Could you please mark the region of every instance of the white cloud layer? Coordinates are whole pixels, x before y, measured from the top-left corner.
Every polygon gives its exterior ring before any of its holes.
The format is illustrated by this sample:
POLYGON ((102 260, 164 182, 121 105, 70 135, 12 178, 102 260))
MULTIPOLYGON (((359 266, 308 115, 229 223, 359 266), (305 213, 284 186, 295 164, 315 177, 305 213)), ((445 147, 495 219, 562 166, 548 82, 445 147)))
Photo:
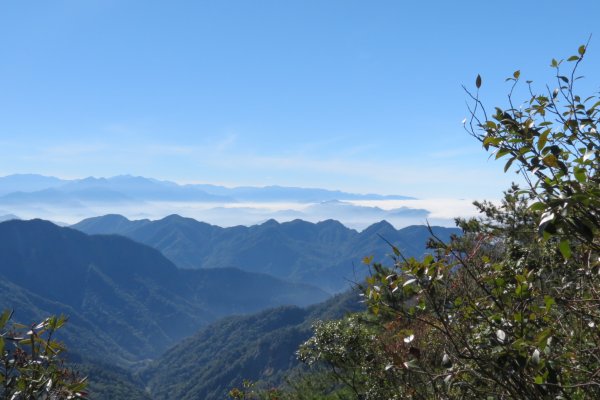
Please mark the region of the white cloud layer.
POLYGON ((403 200, 335 201, 319 203, 295 203, 287 202, 243 203, 154 202, 85 203, 62 205, 14 205, 9 208, 4 206, 0 214, 14 214, 24 219, 41 218, 65 224, 72 224, 86 218, 108 214, 121 214, 130 219, 160 219, 171 214, 177 214, 220 226, 251 225, 261 223, 272 218, 281 222, 299 219, 316 222, 328 219, 335 219, 354 229, 361 230, 372 224, 385 219, 397 228, 418 224, 454 226, 454 217, 467 217, 477 215, 471 200, 441 198, 437 199, 403 200))

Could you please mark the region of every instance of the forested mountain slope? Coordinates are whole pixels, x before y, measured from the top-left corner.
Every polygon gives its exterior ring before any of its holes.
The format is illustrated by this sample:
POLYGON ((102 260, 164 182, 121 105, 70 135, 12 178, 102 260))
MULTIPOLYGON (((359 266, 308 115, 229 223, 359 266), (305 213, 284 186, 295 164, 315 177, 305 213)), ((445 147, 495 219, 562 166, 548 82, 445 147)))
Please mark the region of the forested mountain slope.
POLYGON ((310 337, 312 322, 322 319, 336 319, 351 311, 362 309, 357 292, 346 292, 323 303, 306 308, 284 307, 267 310, 250 316, 229 317, 212 324, 167 351, 140 374, 150 391, 152 398, 159 400, 166 399, 226 399, 228 390, 235 386, 239 386, 244 379, 267 381, 273 383, 281 383, 282 379, 294 369, 301 366, 294 355, 300 344, 310 337))
POLYGON ((71 350, 72 359, 77 360, 82 353, 86 360, 95 359, 120 365, 126 365, 158 355, 177 341, 193 333, 206 324, 222 316, 253 312, 270 307, 289 304, 304 305, 324 300, 328 295, 315 287, 285 282, 263 274, 255 274, 235 269, 180 270, 155 249, 118 235, 87 235, 73 229, 59 227, 49 222, 40 220, 24 221, 15 220, 0 223, 0 309, 15 309, 15 319, 26 324, 52 314, 66 314, 71 318, 63 337, 71 350))
MULTIPOLYGON (((331 220, 314 223, 298 220, 282 223, 272 220, 259 225, 223 228, 176 215, 172 215, 157 221, 143 220, 131 221, 119 215, 107 215, 84 220, 72 227, 87 233, 107 233, 123 235, 158 249, 178 266, 185 268, 237 267, 248 271, 267 273, 284 279, 316 285, 330 292, 343 291, 350 286, 349 282, 359 281, 368 273, 360 261, 366 256, 373 255, 375 260, 384 260, 391 250, 386 240, 398 247, 406 257, 421 257, 426 251, 425 245, 431 234, 426 226, 412 226, 397 230, 389 223, 382 221, 360 232, 346 227, 337 221, 331 220)), ((461 233, 457 228, 432 227, 434 234, 444 240, 449 239, 450 235, 461 233)))

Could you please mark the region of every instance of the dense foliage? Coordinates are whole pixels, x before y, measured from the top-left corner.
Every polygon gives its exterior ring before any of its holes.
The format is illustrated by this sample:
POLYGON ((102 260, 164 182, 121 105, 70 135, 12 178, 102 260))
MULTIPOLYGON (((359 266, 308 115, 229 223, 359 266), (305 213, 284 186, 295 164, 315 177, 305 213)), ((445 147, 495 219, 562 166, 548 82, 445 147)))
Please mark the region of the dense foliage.
POLYGON ((599 257, 600 143, 596 127, 600 121, 600 102, 597 94, 583 99, 574 92, 577 69, 586 52, 586 46, 580 46, 578 53, 565 62, 552 60, 558 88, 536 95, 532 82, 527 82, 530 98, 522 104, 513 105, 513 91, 520 81, 520 71, 515 72, 509 79, 512 83, 507 109, 497 108, 490 119, 479 98, 480 76, 476 81, 477 93, 469 94, 474 103, 466 129, 498 158, 507 157, 506 170, 514 166, 525 178, 526 188, 511 187, 500 204, 475 203, 481 212, 480 218, 456 221, 464 234, 447 242, 435 237, 429 242, 433 253, 422 260, 406 257, 394 246, 391 266, 366 260, 373 272, 363 289, 370 312, 315 325, 315 334, 300 348, 299 357, 309 364, 324 366, 331 371, 331 386, 340 385, 352 391, 346 398, 367 399, 435 399, 458 398, 521 399, 600 399, 600 261, 599 257), (571 63, 569 74, 562 74, 561 69, 564 63, 571 63))
POLYGON ((121 399, 132 400, 152 400, 152 397, 145 391, 145 383, 131 372, 113 365, 96 361, 93 363, 71 363, 68 365, 80 374, 88 377, 87 384, 88 399, 92 400, 117 400, 121 399))
POLYGON ((15 400, 44 399, 81 399, 86 398, 86 380, 64 366, 61 354, 64 350, 63 345, 54 339, 55 332, 62 327, 66 321, 64 317, 50 317, 37 324, 28 327, 23 325, 9 323, 13 312, 5 311, 0 315, 0 399, 15 400))
POLYGON ((230 317, 217 321, 175 346, 141 372, 140 376, 154 399, 193 399, 220 400, 226 398, 227 393, 231 387, 240 385, 245 378, 260 382, 259 388, 270 388, 282 384, 286 375, 294 373, 303 366, 296 358, 295 353, 299 345, 310 337, 312 324, 317 320, 339 319, 348 312, 364 309, 363 305, 359 304, 357 292, 349 292, 335 296, 327 301, 304 309, 290 306, 267 310, 253 315, 230 317))

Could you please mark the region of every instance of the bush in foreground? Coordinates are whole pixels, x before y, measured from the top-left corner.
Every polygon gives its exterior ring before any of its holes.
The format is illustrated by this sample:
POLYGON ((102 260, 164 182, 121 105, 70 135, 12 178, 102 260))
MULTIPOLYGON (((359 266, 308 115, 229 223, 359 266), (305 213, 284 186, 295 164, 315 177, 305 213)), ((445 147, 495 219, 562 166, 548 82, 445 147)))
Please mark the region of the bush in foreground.
POLYGON ((577 70, 588 48, 582 45, 576 54, 564 61, 552 60, 551 66, 555 71, 555 88, 546 87, 541 94, 536 93, 532 82, 526 82, 529 98, 522 103, 514 104, 513 93, 521 81, 518 70, 508 80, 512 84, 508 97, 508 106, 488 115, 479 97, 482 80, 477 76, 475 93, 467 91, 473 102, 465 128, 497 159, 506 159, 505 171, 515 167, 527 183, 525 188, 511 187, 500 204, 476 203, 482 217, 456 221, 464 234, 446 243, 433 237, 430 243, 432 253, 422 260, 406 259, 394 246, 391 265, 373 264, 369 258, 364 259, 373 272, 362 289, 369 312, 315 325, 315 334, 299 349, 300 360, 328 372, 329 390, 345 393, 341 398, 372 399, 436 399, 459 398, 518 399, 581 399, 600 398, 600 246, 598 238, 600 227, 600 142, 597 129, 600 119, 600 102, 597 95, 582 97, 576 94, 577 70), (567 74, 561 72, 565 64, 569 65, 567 74))
POLYGON ((62 327, 67 320, 63 317, 50 317, 39 323, 31 326, 26 326, 10 322, 12 312, 4 311, 0 316, 0 398, 15 400, 46 399, 85 399, 87 395, 85 392, 86 380, 64 366, 61 357, 64 347, 54 339, 55 332, 62 327))

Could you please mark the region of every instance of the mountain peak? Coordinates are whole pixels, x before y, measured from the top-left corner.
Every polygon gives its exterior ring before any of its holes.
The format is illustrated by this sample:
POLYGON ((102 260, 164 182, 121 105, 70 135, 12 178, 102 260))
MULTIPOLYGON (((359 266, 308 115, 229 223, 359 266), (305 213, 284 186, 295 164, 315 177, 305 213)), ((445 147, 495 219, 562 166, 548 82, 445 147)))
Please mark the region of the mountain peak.
POLYGON ((17 216, 18 215, 11 214, 7 214, 3 215, 0 215, 0 222, 8 221, 13 220, 19 220, 22 219, 17 216))
POLYGON ((3 222, 2 224, 4 227, 9 226, 17 226, 20 230, 22 226, 23 227, 42 227, 45 229, 63 229, 58 226, 50 221, 36 218, 36 219, 25 220, 15 219, 8 220, 3 222))
POLYGON ((101 177, 97 178, 92 176, 90 176, 79 180, 78 181, 82 183, 89 183, 106 182, 107 180, 108 179, 101 177))
POLYGON ((106 214, 106 215, 99 217, 95 217, 98 218, 102 218, 113 223, 120 222, 130 222, 130 220, 124 216, 119 214, 106 214))
POLYGON ((107 234, 114 233, 113 230, 117 227, 121 228, 129 225, 133 222, 122 215, 118 214, 108 214, 106 215, 88 218, 70 226, 71 228, 84 231, 89 234, 107 234))
POLYGON ((259 225, 265 227, 275 226, 279 226, 280 224, 278 221, 272 218, 267 220, 261 224, 259 225))
POLYGON ((166 216, 161 220, 168 221, 177 221, 181 220, 190 219, 182 216, 178 214, 171 214, 166 216))
POLYGON ((317 222, 317 226, 333 228, 338 228, 347 229, 347 227, 343 225, 340 221, 333 219, 328 219, 321 221, 317 222))
POLYGON ((382 221, 375 223, 371 225, 362 232, 373 232, 392 231, 396 231, 395 227, 387 221, 386 220, 382 220, 382 221))

